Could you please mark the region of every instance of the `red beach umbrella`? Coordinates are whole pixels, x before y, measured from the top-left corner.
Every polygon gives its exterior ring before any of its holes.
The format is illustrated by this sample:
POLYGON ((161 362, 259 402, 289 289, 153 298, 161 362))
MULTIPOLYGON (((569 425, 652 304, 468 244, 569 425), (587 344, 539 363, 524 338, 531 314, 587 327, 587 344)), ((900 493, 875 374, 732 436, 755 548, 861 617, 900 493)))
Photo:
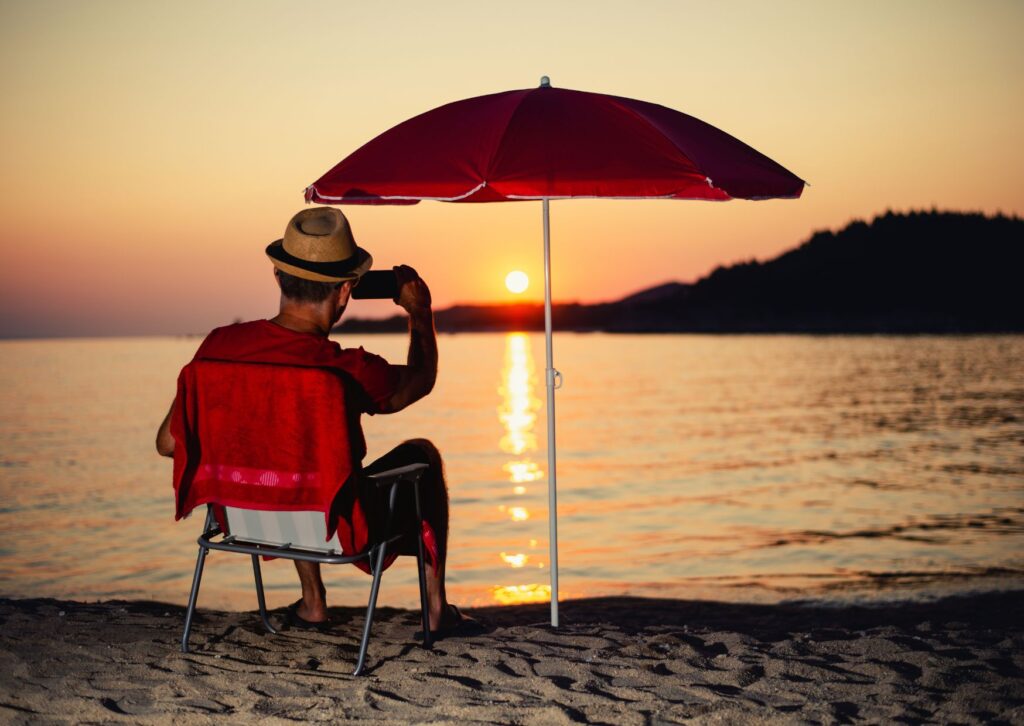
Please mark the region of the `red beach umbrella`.
POLYGON ((349 155, 305 190, 306 201, 327 204, 415 204, 422 200, 457 202, 542 201, 544 252, 551 602, 551 625, 558 626, 558 577, 554 392, 561 384, 561 374, 553 368, 549 211, 550 199, 587 198, 639 198, 708 200, 798 198, 806 183, 771 159, 724 132, 696 118, 659 105, 626 98, 552 87, 546 75, 538 88, 503 92, 449 103, 398 124, 349 155))

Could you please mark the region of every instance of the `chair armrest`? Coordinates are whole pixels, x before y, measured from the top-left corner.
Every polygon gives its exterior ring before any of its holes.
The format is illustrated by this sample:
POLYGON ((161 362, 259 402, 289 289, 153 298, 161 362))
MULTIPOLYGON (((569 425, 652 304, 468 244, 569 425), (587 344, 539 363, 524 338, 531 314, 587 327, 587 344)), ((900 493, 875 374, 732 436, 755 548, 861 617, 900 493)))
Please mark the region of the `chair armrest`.
POLYGON ((402 481, 417 482, 423 470, 427 469, 428 465, 424 463, 415 463, 366 476, 379 486, 390 484, 396 481, 402 481), (414 474, 416 476, 408 476, 414 474))
POLYGON ((406 481, 412 488, 415 498, 416 515, 420 518, 420 492, 419 485, 422 473, 429 467, 424 463, 416 463, 365 476, 367 480, 374 484, 379 495, 383 495, 385 488, 389 491, 386 496, 387 518, 386 531, 391 531, 395 510, 399 484, 406 481))

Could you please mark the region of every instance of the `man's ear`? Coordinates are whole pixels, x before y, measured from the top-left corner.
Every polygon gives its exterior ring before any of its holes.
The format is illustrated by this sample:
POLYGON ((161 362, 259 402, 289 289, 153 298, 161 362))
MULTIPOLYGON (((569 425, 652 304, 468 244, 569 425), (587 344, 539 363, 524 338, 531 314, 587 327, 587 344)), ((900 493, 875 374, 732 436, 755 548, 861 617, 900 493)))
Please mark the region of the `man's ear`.
POLYGON ((342 282, 337 284, 332 293, 332 298, 335 305, 345 306, 350 298, 351 290, 351 285, 347 282, 342 282))

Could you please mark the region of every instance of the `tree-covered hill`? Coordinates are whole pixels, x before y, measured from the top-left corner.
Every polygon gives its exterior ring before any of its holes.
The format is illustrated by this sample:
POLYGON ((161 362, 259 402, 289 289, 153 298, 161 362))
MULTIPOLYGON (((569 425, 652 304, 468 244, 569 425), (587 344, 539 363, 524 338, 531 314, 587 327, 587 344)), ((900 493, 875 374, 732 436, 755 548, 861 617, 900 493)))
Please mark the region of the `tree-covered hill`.
MULTIPOLYGON (((930 211, 905 214, 887 213, 870 222, 856 221, 837 232, 816 232, 807 242, 771 260, 746 262, 718 268, 692 285, 668 283, 610 303, 592 305, 562 304, 554 306, 555 329, 627 332, 984 332, 1024 330, 1024 220, 1012 217, 930 211)), ((436 312, 438 330, 450 332, 543 329, 543 307, 535 305, 461 305, 436 312)), ((341 329, 378 332, 404 330, 404 320, 398 317, 382 321, 350 320, 341 329)))

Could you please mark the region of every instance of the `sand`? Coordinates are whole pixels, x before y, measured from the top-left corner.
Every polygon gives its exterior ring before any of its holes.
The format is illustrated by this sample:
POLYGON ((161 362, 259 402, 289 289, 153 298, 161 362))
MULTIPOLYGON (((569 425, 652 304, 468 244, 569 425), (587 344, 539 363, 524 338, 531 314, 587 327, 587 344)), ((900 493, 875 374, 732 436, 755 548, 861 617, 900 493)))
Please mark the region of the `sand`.
POLYGON ((1024 591, 869 607, 809 605, 756 605, 630 598, 574 600, 563 604, 564 626, 556 632, 547 627, 545 606, 494 607, 474 611, 489 631, 470 638, 445 640, 428 652, 413 641, 416 613, 390 609, 379 610, 365 677, 350 677, 363 614, 357 608, 331 608, 334 632, 322 634, 291 630, 274 636, 263 633, 255 613, 200 611, 189 655, 178 651, 183 618, 182 607, 150 602, 83 603, 35 599, 0 599, 0 722, 206 723, 322 721, 550 724, 590 722, 624 724, 696 722, 1024 722, 1024 591))

